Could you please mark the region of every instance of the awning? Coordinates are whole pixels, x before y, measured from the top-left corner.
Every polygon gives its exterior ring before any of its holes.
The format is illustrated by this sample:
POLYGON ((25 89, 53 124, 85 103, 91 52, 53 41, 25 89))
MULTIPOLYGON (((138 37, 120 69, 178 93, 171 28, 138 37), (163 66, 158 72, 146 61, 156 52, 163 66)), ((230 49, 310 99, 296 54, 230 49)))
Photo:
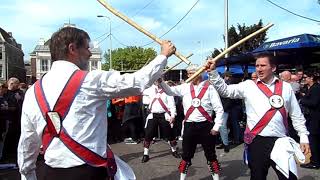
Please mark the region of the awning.
POLYGON ((302 34, 300 35, 294 36, 280 39, 264 43, 252 52, 255 53, 266 51, 288 50, 292 49, 307 48, 320 48, 320 36, 318 35, 306 34, 302 34))

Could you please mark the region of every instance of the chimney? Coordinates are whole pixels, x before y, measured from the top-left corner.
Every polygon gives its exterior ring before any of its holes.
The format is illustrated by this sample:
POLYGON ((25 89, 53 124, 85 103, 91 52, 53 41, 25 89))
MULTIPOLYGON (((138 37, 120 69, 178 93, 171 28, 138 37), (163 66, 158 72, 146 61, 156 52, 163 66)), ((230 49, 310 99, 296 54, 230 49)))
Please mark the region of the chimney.
POLYGON ((44 38, 40 38, 38 42, 38 45, 44 45, 45 43, 45 42, 44 38))

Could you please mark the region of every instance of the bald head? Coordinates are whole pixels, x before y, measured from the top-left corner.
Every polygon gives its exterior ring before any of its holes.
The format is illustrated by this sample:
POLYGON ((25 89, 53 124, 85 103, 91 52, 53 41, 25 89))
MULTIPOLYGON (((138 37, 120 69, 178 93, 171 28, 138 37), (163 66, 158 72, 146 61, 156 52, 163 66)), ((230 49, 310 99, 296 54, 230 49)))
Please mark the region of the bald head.
POLYGON ((291 73, 288 71, 283 71, 280 75, 281 80, 282 80, 286 82, 290 82, 291 78, 291 73))
POLYGON ((291 77, 291 81, 299 82, 297 81, 299 81, 299 77, 296 75, 292 74, 291 77))
POLYGON ((257 78, 257 73, 255 72, 254 72, 251 74, 251 78, 254 82, 257 78))

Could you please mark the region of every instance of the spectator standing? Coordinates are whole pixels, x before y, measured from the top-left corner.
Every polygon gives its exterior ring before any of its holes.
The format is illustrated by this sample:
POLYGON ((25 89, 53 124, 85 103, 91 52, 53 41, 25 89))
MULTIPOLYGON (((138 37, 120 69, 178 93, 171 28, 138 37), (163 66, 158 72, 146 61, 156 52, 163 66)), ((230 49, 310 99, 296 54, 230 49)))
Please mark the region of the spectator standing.
POLYGON ((320 167, 320 86, 317 82, 318 77, 311 73, 307 73, 306 76, 307 76, 305 80, 308 88, 308 90, 305 95, 301 99, 300 103, 305 109, 304 114, 307 120, 306 124, 308 129, 310 133, 309 138, 310 142, 311 154, 310 163, 301 165, 301 167, 305 168, 314 169, 319 169, 320 167))
POLYGON ((125 143, 128 144, 138 144, 140 141, 140 137, 142 130, 143 132, 142 115, 142 108, 141 97, 140 95, 138 96, 133 96, 125 97, 125 101, 123 118, 122 121, 122 132, 124 136, 125 138, 126 136, 125 143))
POLYGON ((18 142, 19 140, 21 130, 21 114, 22 106, 24 98, 24 94, 22 90, 19 89, 20 82, 19 79, 15 78, 16 77, 11 77, 8 81, 8 90, 6 94, 7 102, 8 100, 8 105, 14 109, 10 112, 9 124, 7 136, 7 140, 5 146, 5 152, 6 154, 11 156, 16 157, 17 153, 18 142))

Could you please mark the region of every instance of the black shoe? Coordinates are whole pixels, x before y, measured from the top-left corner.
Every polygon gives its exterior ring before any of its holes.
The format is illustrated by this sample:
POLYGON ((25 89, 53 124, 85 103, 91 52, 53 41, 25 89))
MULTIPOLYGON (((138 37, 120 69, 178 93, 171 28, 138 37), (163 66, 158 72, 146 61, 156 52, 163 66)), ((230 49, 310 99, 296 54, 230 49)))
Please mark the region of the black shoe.
POLYGON ((302 164, 299 166, 303 168, 314 169, 319 169, 320 167, 320 165, 316 165, 312 163, 308 163, 306 164, 302 164))
POLYGON ((219 144, 221 145, 216 146, 216 149, 223 149, 224 148, 224 144, 219 144))
POLYGON ((140 162, 144 163, 149 161, 149 156, 147 155, 143 155, 142 161, 140 162))
POLYGON ((229 145, 224 145, 224 152, 227 153, 231 150, 230 149, 229 145))
POLYGON ((172 155, 176 158, 179 158, 180 160, 181 156, 178 152, 179 151, 174 151, 173 153, 172 151, 172 155))

